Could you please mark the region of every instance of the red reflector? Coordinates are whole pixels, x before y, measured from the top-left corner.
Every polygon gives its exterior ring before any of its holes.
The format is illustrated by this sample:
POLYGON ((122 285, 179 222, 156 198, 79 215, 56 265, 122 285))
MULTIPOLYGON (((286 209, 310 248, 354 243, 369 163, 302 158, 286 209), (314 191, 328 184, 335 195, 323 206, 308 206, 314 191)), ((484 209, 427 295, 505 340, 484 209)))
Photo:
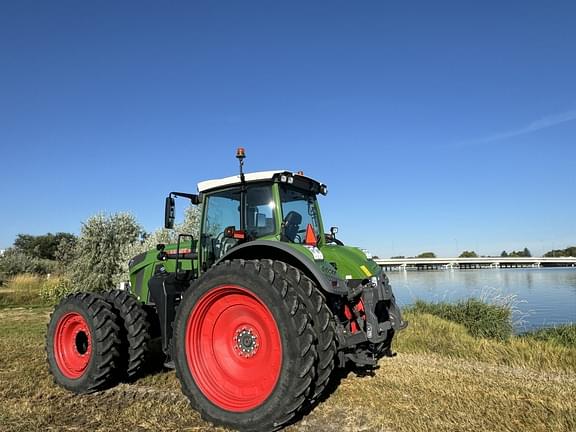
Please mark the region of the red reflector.
POLYGON ((315 246, 317 245, 316 236, 311 224, 309 223, 307 226, 306 233, 305 242, 304 242, 306 245, 315 246))
MULTIPOLYGON (((182 254, 186 254, 194 252, 191 250, 193 249, 186 248, 188 249, 180 249, 179 253, 182 254)), ((168 255, 175 255, 178 253, 177 249, 172 249, 174 250, 168 250, 164 252, 168 255)))
POLYGON ((245 235, 244 231, 234 231, 233 238, 236 239, 243 240, 245 239, 245 235))

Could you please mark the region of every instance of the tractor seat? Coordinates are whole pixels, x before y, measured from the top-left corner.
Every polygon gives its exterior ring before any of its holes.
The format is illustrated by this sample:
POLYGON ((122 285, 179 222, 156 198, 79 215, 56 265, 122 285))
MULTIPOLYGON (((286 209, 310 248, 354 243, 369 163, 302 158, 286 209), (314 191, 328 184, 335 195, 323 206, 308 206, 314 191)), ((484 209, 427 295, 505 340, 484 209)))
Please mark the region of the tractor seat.
POLYGON ((302 221, 302 216, 298 212, 294 211, 290 211, 284 219, 284 225, 283 234, 286 239, 291 242, 294 242, 296 237, 298 233, 299 228, 302 221))

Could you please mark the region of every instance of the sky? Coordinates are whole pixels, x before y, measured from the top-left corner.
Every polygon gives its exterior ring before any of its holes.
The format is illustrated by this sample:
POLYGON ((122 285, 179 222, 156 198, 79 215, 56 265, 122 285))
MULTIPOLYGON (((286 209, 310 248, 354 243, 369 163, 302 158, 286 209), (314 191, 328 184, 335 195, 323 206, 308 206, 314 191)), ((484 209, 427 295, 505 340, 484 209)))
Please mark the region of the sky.
POLYGON ((486 256, 528 247, 534 255, 576 244, 576 3, 572 1, 397 2, 377 1, 210 2, 106 1, 21 1, 0 3, 0 249, 10 246, 18 233, 80 232, 82 221, 99 212, 131 212, 148 232, 163 224, 163 198, 171 190, 195 192, 198 181, 237 174, 236 146, 246 148, 246 171, 278 169, 300 170, 328 185, 329 195, 320 199, 325 226, 339 226, 339 236, 345 243, 361 246, 382 257, 434 251, 438 256, 452 256, 469 249, 486 256))

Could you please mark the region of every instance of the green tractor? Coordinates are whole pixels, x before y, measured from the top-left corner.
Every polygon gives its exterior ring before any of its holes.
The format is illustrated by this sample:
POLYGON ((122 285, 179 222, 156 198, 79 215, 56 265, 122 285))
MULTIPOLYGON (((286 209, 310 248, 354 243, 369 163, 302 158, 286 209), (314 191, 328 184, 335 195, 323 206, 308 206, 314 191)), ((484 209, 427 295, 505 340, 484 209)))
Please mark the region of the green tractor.
POLYGON ((153 353, 152 344, 160 341, 166 366, 175 368, 183 391, 204 418, 216 424, 249 431, 278 429, 312 408, 323 394, 335 369, 350 364, 365 368, 375 368, 380 357, 393 355, 391 346, 395 333, 408 325, 402 318, 387 277, 366 251, 345 245, 336 238, 336 227, 325 234, 316 196, 328 193, 326 186, 300 172, 278 171, 243 173, 244 149, 238 149, 240 175, 198 183, 198 194, 173 192, 166 198, 165 228, 174 227, 175 197, 182 197, 202 207, 202 214, 199 238, 181 234, 175 244, 163 245, 130 259, 130 291, 113 290, 105 294, 78 293, 66 297, 56 309, 49 322, 46 346, 50 370, 58 384, 76 393, 88 393, 109 387, 120 380, 133 380, 145 372, 153 353))

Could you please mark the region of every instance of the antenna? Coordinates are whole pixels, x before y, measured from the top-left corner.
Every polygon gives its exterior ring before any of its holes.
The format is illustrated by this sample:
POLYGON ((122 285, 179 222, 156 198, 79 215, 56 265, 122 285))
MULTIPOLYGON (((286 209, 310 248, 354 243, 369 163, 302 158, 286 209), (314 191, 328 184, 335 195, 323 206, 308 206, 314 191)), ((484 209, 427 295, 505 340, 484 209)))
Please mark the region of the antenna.
POLYGON ((246 217, 245 213, 246 205, 246 184, 243 169, 244 160, 246 156, 245 153, 245 149, 242 147, 238 147, 236 151, 236 157, 239 161, 240 175, 241 188, 240 201, 240 230, 245 232, 246 226, 246 217))

